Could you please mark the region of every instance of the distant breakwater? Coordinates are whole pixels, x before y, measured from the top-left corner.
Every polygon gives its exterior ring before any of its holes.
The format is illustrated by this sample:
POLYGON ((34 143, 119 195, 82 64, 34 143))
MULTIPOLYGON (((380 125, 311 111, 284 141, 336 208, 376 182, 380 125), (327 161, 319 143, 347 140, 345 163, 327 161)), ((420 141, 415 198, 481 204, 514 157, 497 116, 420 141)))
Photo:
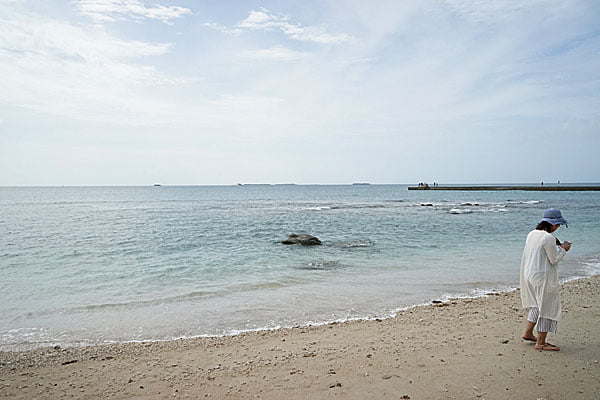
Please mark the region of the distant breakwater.
POLYGON ((440 190, 463 191, 507 191, 511 190, 528 191, 600 191, 600 186, 409 186, 407 190, 440 190))

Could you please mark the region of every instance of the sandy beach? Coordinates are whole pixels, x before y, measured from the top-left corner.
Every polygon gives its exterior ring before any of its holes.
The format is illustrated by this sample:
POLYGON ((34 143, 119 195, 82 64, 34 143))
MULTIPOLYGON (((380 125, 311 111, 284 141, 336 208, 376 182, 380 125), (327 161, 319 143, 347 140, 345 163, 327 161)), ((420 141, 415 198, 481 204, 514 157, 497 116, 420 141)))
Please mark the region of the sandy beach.
POLYGON ((520 308, 519 292, 492 294, 484 298, 464 299, 410 309, 392 319, 354 322, 322 326, 247 333, 232 337, 190 339, 167 342, 135 343, 79 348, 49 348, 23 352, 0 352, 0 397, 21 399, 58 398, 96 399, 101 398, 153 399, 168 398, 317 399, 321 398, 378 399, 596 399, 600 390, 600 276, 568 282, 562 289, 564 317, 556 335, 549 335, 549 341, 561 347, 561 352, 543 352, 535 350, 533 344, 521 340, 526 311, 520 308))

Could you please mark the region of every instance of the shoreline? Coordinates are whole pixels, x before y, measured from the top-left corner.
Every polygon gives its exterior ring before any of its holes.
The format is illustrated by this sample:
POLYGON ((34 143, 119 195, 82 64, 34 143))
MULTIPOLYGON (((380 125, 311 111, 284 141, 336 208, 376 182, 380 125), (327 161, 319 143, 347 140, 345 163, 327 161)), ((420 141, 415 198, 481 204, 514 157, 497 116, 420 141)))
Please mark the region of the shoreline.
MULTIPOLYGON (((26 347, 21 349, 3 349, 0 345, 0 353, 21 353, 35 351, 41 351, 58 347, 62 349, 100 347, 117 345, 161 343, 177 341, 228 338, 247 334, 295 329, 302 329, 332 325, 393 319, 402 313, 422 307, 434 306, 462 300, 470 300, 495 296, 505 293, 511 293, 519 290, 518 286, 511 286, 507 285, 503 288, 497 287, 470 290, 473 294, 462 293, 452 296, 443 296, 430 299, 429 301, 406 306, 393 310, 387 314, 369 317, 353 317, 345 319, 332 320, 287 326, 266 327, 242 330, 233 330, 229 333, 219 334, 203 334, 162 339, 150 339, 111 341, 100 343, 94 343, 76 342, 68 344, 62 344, 53 343, 35 346, 27 344, 13 346, 21 346, 26 347)), ((561 286, 570 282, 591 278, 600 275, 600 274, 583 276, 577 275, 560 279, 561 286)))
POLYGON ((483 398, 559 398, 592 399, 600 390, 600 336, 597 332, 600 322, 600 275, 563 282, 561 290, 564 314, 557 334, 548 338, 563 349, 556 353, 534 351, 533 346, 520 340, 527 312, 521 308, 518 290, 494 293, 484 297, 452 299, 446 302, 409 308, 388 319, 377 319, 240 333, 234 336, 205 337, 158 342, 135 342, 57 349, 48 347, 18 352, 0 352, 0 395, 21 398, 73 396, 79 398, 137 398, 141 397, 164 398, 206 397, 211 398, 323 398, 335 395, 345 398, 400 398, 404 395, 414 399, 483 398))
MULTIPOLYGON (((369 317, 353 317, 345 319, 331 320, 319 322, 311 322, 290 326, 280 326, 249 329, 232 330, 231 333, 217 334, 203 334, 162 339, 118 340, 99 343, 74 342, 69 344, 62 344, 53 343, 41 345, 25 344, 13 345, 17 347, 21 346, 26 348, 18 349, 3 349, 0 345, 0 354, 5 353, 20 353, 51 349, 58 347, 63 350, 72 348, 77 349, 92 347, 100 347, 118 345, 163 343, 168 342, 194 340, 228 338, 247 334, 295 329, 302 329, 332 325, 385 320, 394 319, 400 314, 414 309, 448 303, 461 300, 477 299, 517 291, 519 287, 508 286, 501 288, 472 289, 473 295, 463 293, 452 296, 442 295, 444 296, 433 298, 426 302, 418 303, 398 308, 391 311, 388 314, 369 317)), ((568 282, 593 277, 591 276, 575 276, 561 280, 561 285, 568 282)))

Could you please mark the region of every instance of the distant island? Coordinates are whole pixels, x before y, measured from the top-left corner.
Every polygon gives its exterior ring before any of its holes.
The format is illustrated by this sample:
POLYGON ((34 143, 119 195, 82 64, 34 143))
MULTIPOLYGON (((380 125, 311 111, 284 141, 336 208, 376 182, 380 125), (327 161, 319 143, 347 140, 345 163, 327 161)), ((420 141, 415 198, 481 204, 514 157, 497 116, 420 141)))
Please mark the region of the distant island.
POLYGON ((351 184, 353 185, 370 185, 370 183, 366 182, 357 182, 355 183, 351 184))

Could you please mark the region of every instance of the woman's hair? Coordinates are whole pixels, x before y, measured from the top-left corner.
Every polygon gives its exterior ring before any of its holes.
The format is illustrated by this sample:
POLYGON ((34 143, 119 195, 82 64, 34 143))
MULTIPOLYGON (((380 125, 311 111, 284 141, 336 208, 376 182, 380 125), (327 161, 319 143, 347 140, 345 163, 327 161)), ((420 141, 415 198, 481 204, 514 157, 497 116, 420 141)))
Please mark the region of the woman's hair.
POLYGON ((536 230, 543 230, 549 233, 551 233, 551 229, 553 226, 552 224, 546 221, 542 221, 536 226, 536 230))

